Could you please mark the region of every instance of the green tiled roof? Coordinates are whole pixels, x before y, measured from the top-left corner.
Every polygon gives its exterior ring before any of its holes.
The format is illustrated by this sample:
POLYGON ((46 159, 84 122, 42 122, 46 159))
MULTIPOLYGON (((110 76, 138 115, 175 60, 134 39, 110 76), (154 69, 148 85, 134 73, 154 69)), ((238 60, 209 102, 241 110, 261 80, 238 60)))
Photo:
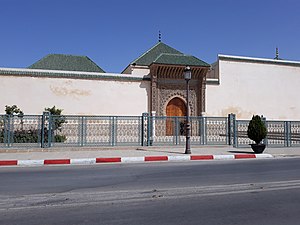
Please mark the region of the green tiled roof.
POLYGON ((130 64, 134 64, 144 66, 149 66, 153 63, 163 64, 176 65, 202 66, 208 67, 211 66, 207 63, 193 56, 184 55, 184 54, 177 50, 161 42, 158 42, 158 43, 130 64))
POLYGON ((176 65, 193 66, 199 66, 208 67, 211 66, 207 63, 193 56, 186 55, 180 54, 171 54, 161 53, 153 62, 153 63, 162 64, 176 65))
POLYGON ((101 73, 105 73, 106 72, 102 69, 95 63, 92 60, 85 56, 78 56, 59 54, 49 54, 37 62, 27 68, 32 69, 37 69, 52 70, 73 71, 97 72, 101 73))
POLYGON ((142 55, 131 63, 132 64, 147 66, 150 66, 160 54, 164 53, 175 54, 184 54, 177 50, 161 42, 158 42, 158 43, 142 55))

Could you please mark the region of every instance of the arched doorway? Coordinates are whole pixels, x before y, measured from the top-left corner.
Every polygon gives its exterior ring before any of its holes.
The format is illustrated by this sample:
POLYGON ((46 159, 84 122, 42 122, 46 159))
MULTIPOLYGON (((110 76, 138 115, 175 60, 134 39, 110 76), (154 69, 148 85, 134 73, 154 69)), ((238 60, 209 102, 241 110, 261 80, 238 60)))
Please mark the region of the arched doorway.
MULTIPOLYGON (((186 116, 186 106, 185 102, 181 99, 177 97, 171 99, 167 105, 166 110, 166 115, 167 117, 171 117, 175 116, 182 117, 186 116)), ((171 136, 174 135, 175 121, 173 118, 167 118, 166 125, 166 134, 167 136, 171 136)), ((180 127, 178 128, 182 131, 179 131, 180 134, 183 134, 184 127, 184 118, 181 122, 180 120, 179 123, 180 127)))

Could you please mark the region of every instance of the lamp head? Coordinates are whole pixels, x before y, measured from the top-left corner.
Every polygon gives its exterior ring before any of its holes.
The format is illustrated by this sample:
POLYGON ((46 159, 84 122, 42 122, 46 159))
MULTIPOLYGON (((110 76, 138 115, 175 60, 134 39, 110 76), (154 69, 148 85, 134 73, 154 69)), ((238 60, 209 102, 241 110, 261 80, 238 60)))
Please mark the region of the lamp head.
POLYGON ((191 76, 192 76, 191 72, 191 68, 188 66, 186 66, 184 70, 184 79, 187 81, 191 80, 191 76))

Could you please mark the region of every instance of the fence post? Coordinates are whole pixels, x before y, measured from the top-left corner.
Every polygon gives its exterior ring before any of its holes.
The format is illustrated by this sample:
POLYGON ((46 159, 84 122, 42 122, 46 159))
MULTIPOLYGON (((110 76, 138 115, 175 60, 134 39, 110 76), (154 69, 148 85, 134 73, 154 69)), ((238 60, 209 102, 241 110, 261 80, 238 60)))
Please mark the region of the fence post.
POLYGON ((153 144, 153 140, 154 128, 153 124, 154 126, 154 121, 152 121, 156 118, 152 115, 150 116, 149 117, 149 124, 148 129, 149 127, 149 133, 148 142, 149 142, 148 146, 152 146, 153 144))
POLYGON ((82 116, 81 119, 81 125, 79 134, 80 136, 79 138, 80 142, 80 146, 84 146, 86 142, 85 140, 86 138, 86 121, 84 116, 82 116))
MULTIPOLYGON (((261 116, 261 119, 263 123, 264 123, 267 130, 267 134, 268 134, 268 123, 266 119, 267 118, 262 115, 261 116)), ((268 145, 268 137, 267 136, 269 135, 266 135, 266 136, 263 141, 263 142, 267 147, 268 145)))
POLYGON ((147 140, 147 144, 148 146, 152 146, 153 144, 154 139, 153 136, 155 136, 155 119, 156 113, 157 112, 153 111, 151 113, 151 117, 149 114, 148 119, 148 125, 147 123, 148 127, 147 132, 148 133, 147 138, 148 138, 147 140))
POLYGON ((156 137, 156 111, 152 111, 151 114, 151 133, 150 140, 150 144, 152 147, 154 140, 155 135, 156 137))
POLYGON ((51 147, 52 135, 52 122, 51 113, 47 111, 44 111, 42 117, 41 135, 41 148, 47 148, 51 147))
POLYGON ((117 117, 113 116, 111 118, 111 145, 114 146, 116 145, 116 134, 117 136, 116 131, 116 118, 117 117))
POLYGON ((233 146, 234 147, 238 147, 238 121, 236 119, 236 115, 234 114, 232 114, 232 133, 233 139, 232 137, 233 144, 232 142, 233 146))
POLYGON ((286 121, 284 122, 285 128, 284 127, 285 131, 285 135, 284 139, 285 141, 285 145, 286 147, 290 147, 291 145, 291 123, 290 121, 286 121))
POLYGON ((147 116, 147 136, 146 134, 147 138, 146 136, 147 140, 146 138, 147 142, 146 145, 149 146, 150 146, 150 142, 151 132, 151 123, 150 114, 145 115, 147 116))
POLYGON ((293 136, 292 131, 292 123, 290 120, 288 123, 288 128, 289 140, 288 138, 289 142, 289 147, 292 147, 292 140, 293 136))
POLYGON ((198 132, 200 140, 199 141, 200 146, 202 143, 202 123, 201 125, 202 116, 198 116, 200 117, 197 117, 198 121, 198 132))
POLYGON ((5 115, 4 118, 4 132, 3 136, 4 134, 3 140, 7 147, 10 147, 11 145, 11 138, 12 140, 11 133, 14 131, 12 130, 11 132, 11 117, 13 116, 9 115, 5 115))
POLYGON ((204 146, 205 145, 207 144, 207 117, 202 117, 202 122, 201 120, 202 124, 202 138, 203 136, 202 141, 204 146))
POLYGON ((233 126, 232 121, 232 115, 234 114, 230 113, 232 114, 228 114, 228 126, 227 135, 226 135, 228 138, 228 145, 231 145, 232 143, 232 139, 231 141, 232 135, 232 128, 233 130, 232 124, 233 126))
POLYGON ((199 128, 200 140, 200 144, 203 145, 204 145, 204 136, 203 132, 204 128, 203 118, 205 117, 201 116, 199 118, 199 128))
POLYGON ((49 128, 48 137, 48 141, 47 146, 49 149, 52 145, 52 139, 54 139, 55 138, 53 126, 54 121, 53 120, 53 116, 49 111, 49 123, 48 128, 49 126, 48 130, 49 128))
POLYGON ((179 134, 180 126, 179 122, 178 117, 177 117, 172 118, 176 120, 174 121, 175 123, 175 145, 178 145, 180 141, 180 140, 179 134))
MULTIPOLYGON (((145 144, 145 125, 148 124, 148 120, 149 114, 147 113, 142 113, 142 117, 141 130, 141 146, 144 146, 145 144), (147 123, 145 122, 147 119, 147 123)), ((146 139, 146 146, 148 143, 148 130, 147 128, 146 139)))

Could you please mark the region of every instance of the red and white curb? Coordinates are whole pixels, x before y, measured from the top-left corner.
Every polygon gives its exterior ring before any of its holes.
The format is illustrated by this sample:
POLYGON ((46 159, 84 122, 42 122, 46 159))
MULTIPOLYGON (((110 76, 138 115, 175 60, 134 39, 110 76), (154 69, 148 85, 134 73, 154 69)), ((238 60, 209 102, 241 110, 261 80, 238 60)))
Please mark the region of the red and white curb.
POLYGON ((186 161, 209 160, 224 160, 243 159, 266 158, 273 158, 273 156, 269 154, 238 154, 234 155, 193 155, 171 156, 156 156, 134 157, 112 157, 94 158, 72 159, 57 159, 35 160, 0 160, 0 166, 33 166, 56 165, 70 165, 68 164, 77 165, 85 165, 107 163, 136 163, 143 162, 176 161, 186 161))

